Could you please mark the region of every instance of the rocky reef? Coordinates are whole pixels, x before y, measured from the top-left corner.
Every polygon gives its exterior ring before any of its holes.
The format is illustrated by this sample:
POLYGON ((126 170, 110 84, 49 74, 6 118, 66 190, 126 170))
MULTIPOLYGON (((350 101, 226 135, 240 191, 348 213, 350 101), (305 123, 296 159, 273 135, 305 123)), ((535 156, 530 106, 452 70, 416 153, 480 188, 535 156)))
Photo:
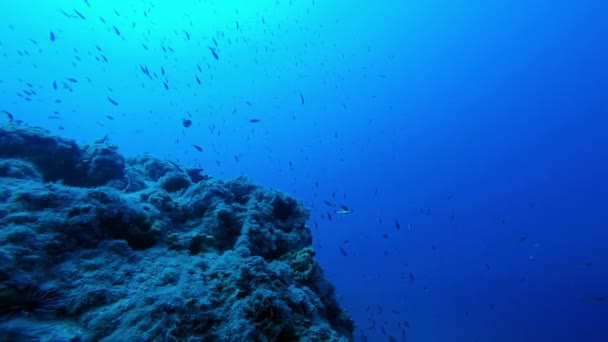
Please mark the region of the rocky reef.
POLYGON ((281 192, 267 190, 242 178, 226 182, 206 175, 201 169, 189 169, 172 162, 149 156, 125 158, 105 139, 80 147, 74 141, 54 136, 42 129, 13 123, 0 127, 0 340, 15 341, 351 341, 354 325, 348 313, 341 308, 334 297, 334 288, 324 277, 311 246, 311 231, 306 225, 309 213, 299 202, 281 192))

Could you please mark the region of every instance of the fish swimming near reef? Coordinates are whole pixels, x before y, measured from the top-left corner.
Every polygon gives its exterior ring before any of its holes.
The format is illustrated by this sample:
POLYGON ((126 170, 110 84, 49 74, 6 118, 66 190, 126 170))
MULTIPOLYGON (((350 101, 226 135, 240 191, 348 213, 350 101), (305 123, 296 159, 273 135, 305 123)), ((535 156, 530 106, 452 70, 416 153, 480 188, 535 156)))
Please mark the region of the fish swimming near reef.
POLYGON ((335 212, 336 214, 341 215, 348 215, 352 213, 352 210, 348 207, 344 205, 340 205, 340 209, 337 209, 335 212))

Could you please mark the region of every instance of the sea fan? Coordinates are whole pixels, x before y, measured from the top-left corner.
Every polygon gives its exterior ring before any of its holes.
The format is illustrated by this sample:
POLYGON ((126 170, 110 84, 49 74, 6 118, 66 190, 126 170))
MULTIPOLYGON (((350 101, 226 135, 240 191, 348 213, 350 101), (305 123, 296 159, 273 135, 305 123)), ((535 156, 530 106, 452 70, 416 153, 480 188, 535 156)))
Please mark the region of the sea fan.
POLYGON ((61 309, 65 306, 65 300, 58 290, 39 287, 31 285, 22 288, 12 287, 3 288, 0 292, 0 317, 3 319, 9 319, 20 316, 41 315, 47 315, 55 312, 61 309))

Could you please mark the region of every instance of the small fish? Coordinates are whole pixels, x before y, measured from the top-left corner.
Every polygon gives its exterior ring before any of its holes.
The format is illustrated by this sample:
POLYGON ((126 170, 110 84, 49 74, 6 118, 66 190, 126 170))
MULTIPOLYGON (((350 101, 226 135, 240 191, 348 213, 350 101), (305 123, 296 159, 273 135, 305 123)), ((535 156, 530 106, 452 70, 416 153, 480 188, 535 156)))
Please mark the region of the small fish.
POLYGON ((14 120, 14 115, 11 113, 5 110, 2 110, 3 114, 4 112, 5 114, 11 122, 12 121, 14 120))
POLYGON ((203 148, 198 145, 193 145, 195 144, 191 145, 199 152, 203 152, 203 148))
POLYGON ((198 76, 195 76, 195 78, 198 84, 200 85, 201 83, 201 81, 198 76))
MULTIPOLYGON (((178 164, 171 160, 165 160, 174 166, 176 168, 181 171, 183 171, 183 170, 178 164)), ((201 169, 195 169, 201 171, 203 170, 201 169)))
POLYGON ((581 263, 577 265, 580 268, 589 268, 595 265, 594 264, 594 263, 590 261, 586 261, 586 262, 581 263))
POLYGON ((344 256, 348 256, 348 253, 343 249, 345 248, 339 247, 339 249, 342 255, 344 256))
POLYGON ((305 104, 305 100, 301 92, 299 92, 299 93, 301 100, 301 104, 305 104))
POLYGON ((328 206, 333 207, 334 205, 334 204, 327 200, 323 200, 324 203, 328 206))
POLYGON ((527 236, 523 236, 519 238, 518 241, 520 243, 522 243, 528 240, 529 237, 527 236))
POLYGON ((74 16, 65 12, 64 10, 60 10, 60 11, 65 17, 70 18, 78 18, 74 16))
POLYGON ((118 28, 115 26, 113 26, 113 27, 115 34, 120 36, 120 32, 118 28))
POLYGON ((219 60, 219 57, 216 51, 213 47, 208 47, 211 52, 213 56, 216 60, 219 60))
POLYGON ((50 31, 50 39, 51 41, 55 41, 56 38, 54 32, 50 31))
POLYGON ((588 296, 590 297, 586 297, 582 298, 582 301, 586 303, 599 303, 608 302, 608 296, 588 296))
POLYGON ((113 99, 109 97, 107 97, 108 101, 112 104, 116 106, 120 105, 118 103, 118 102, 113 99))
POLYGON ((336 214, 341 215, 347 215, 352 213, 352 210, 349 208, 343 205, 340 205, 341 208, 335 211, 336 214))
POLYGON ((261 120, 256 118, 252 118, 254 119, 250 119, 249 122, 253 123, 257 123, 261 122, 261 120))
POLYGON ((187 128, 191 127, 192 123, 193 122, 189 119, 184 119, 182 123, 183 127, 187 128))
POLYGON ((83 14, 82 15, 79 11, 78 12, 75 8, 74 11, 81 19, 86 20, 86 19, 83 14))
POLYGON ((114 120, 114 118, 112 116, 108 115, 105 116, 105 117, 110 120, 114 120))
POLYGON ((149 76, 150 76, 149 69, 148 70, 147 66, 140 65, 140 68, 143 73, 149 76))
POLYGON ((400 230, 401 226, 399 221, 398 220, 397 218, 395 221, 395 225, 398 230, 400 230))
POLYGON ((66 80, 73 83, 77 83, 78 82, 77 79, 73 78, 65 78, 66 80))
POLYGON ((413 276, 413 272, 412 274, 410 271, 409 276, 410 281, 414 281, 415 279, 414 274, 413 276))
POLYGON ((332 221, 332 217, 330 213, 327 213, 327 214, 329 221, 332 221))

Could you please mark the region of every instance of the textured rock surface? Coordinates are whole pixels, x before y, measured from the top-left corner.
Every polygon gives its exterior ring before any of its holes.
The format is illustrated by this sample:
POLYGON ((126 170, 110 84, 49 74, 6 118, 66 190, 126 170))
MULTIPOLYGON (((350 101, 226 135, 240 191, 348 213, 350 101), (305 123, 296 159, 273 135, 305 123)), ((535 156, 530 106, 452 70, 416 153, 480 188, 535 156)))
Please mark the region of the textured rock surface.
POLYGON ((72 141, 52 136, 41 129, 20 125, 0 126, 0 340, 75 341, 351 341, 354 326, 350 317, 335 301, 332 286, 324 278, 311 247, 311 234, 306 224, 309 212, 295 200, 278 191, 268 191, 241 178, 226 182, 204 175, 197 169, 185 169, 176 164, 149 156, 126 159, 103 140, 82 148, 72 141))

